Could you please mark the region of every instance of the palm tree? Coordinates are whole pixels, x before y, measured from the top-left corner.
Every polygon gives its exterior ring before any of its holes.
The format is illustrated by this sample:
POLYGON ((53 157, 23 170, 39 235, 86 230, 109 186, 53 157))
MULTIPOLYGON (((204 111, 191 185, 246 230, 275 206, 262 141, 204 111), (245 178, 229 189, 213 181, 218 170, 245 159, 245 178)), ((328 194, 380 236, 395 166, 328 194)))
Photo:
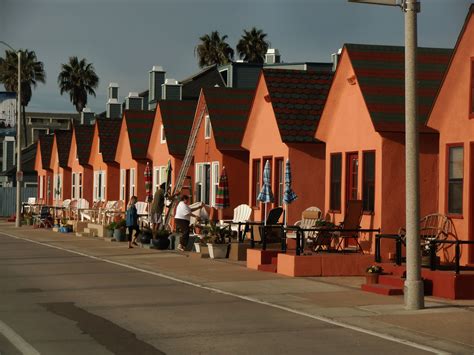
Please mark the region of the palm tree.
MULTIPOLYGON (((27 50, 21 50, 21 96, 22 118, 24 133, 24 146, 28 146, 28 142, 26 120, 25 108, 30 102, 32 95, 32 85, 35 89, 38 82, 45 83, 46 77, 43 63, 37 60, 35 52, 27 50)), ((17 86, 18 60, 17 53, 11 50, 7 50, 5 53, 5 58, 0 58, 0 81, 4 86, 7 91, 17 92, 17 86)))
POLYGON ((70 99, 77 111, 79 114, 87 104, 87 96, 90 95, 96 96, 94 89, 98 88, 99 79, 96 74, 92 63, 87 63, 85 58, 79 60, 77 56, 69 57, 69 63, 61 65, 61 71, 57 78, 61 96, 65 92, 69 92, 70 99))
POLYGON ((267 34, 262 31, 261 29, 257 30, 254 26, 250 31, 244 30, 244 32, 236 47, 238 53, 240 58, 251 63, 264 63, 265 55, 270 44, 271 43, 264 39, 267 37, 267 34))
POLYGON ((197 54, 199 59, 199 66, 203 67, 215 64, 220 65, 226 64, 232 61, 234 55, 234 51, 225 40, 229 37, 226 34, 221 37, 218 31, 214 31, 210 33, 212 34, 207 34, 199 38, 200 42, 195 48, 195 54, 197 54))

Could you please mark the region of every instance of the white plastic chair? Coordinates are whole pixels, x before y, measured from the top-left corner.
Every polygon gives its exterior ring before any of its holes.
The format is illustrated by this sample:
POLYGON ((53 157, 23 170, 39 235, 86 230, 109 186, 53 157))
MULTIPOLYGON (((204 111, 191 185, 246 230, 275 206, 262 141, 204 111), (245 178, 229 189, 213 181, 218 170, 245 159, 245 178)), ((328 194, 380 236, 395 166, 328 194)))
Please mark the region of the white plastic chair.
POLYGON ((229 225, 232 232, 236 232, 240 239, 239 233, 240 235, 243 231, 243 226, 242 226, 245 222, 249 221, 252 213, 252 208, 246 204, 242 204, 234 208, 233 220, 220 220, 220 224, 224 226, 229 225))

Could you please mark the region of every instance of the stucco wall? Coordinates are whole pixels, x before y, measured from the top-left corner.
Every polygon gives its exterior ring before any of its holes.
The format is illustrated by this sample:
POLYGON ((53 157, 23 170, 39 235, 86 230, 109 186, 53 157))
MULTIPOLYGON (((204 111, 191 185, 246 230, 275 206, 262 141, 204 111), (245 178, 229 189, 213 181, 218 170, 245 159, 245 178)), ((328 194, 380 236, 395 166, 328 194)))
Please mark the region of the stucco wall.
MULTIPOLYGON (((458 238, 462 240, 474 240, 474 234, 472 228, 473 213, 474 209, 473 202, 474 193, 473 188, 474 177, 472 173, 473 150, 470 145, 474 140, 474 120, 469 118, 469 101, 471 70, 471 60, 474 56, 474 20, 471 15, 470 21, 466 25, 465 30, 457 45, 455 53, 429 119, 428 125, 440 132, 439 147, 439 166, 438 170, 439 180, 438 194, 439 198, 438 213, 447 214, 446 192, 447 184, 447 160, 446 153, 448 144, 462 143, 464 148, 463 204, 462 204, 463 214, 461 218, 457 217, 453 219, 458 238)), ((461 262, 465 263, 469 262, 474 263, 474 247, 470 247, 468 253, 465 246, 461 262)))

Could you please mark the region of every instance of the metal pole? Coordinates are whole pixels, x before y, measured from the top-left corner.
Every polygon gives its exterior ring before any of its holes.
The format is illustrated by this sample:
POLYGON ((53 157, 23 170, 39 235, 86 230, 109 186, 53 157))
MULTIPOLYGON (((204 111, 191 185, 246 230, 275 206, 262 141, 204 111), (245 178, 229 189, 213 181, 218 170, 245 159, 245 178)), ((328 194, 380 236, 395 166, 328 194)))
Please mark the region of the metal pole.
POLYGON ((407 274, 404 286, 405 304, 406 309, 415 310, 424 308, 424 293, 423 282, 421 279, 421 256, 419 232, 419 155, 417 126, 416 69, 417 27, 417 13, 419 10, 419 4, 417 0, 405 0, 405 7, 405 111, 406 179, 406 234, 407 246, 406 268, 407 274))
POLYGON ((17 165, 16 188, 16 210, 15 227, 21 227, 21 185, 22 177, 20 176, 21 172, 21 51, 19 50, 17 51, 18 61, 18 74, 17 103, 17 165))

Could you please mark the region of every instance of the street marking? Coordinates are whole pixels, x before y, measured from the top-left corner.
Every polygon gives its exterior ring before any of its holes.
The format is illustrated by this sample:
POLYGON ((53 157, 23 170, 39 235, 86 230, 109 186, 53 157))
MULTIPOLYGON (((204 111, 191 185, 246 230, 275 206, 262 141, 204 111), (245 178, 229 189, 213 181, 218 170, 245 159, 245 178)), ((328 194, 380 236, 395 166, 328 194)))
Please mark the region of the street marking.
POLYGON ((234 293, 195 283, 157 272, 142 269, 129 265, 76 251, 71 250, 26 238, 20 237, 6 233, 0 231, 0 233, 9 237, 26 241, 36 244, 60 250, 100 261, 123 267, 140 272, 160 277, 180 283, 228 296, 267 306, 323 322, 362 333, 370 335, 390 341, 401 344, 432 353, 444 355, 450 353, 425 345, 417 343, 390 335, 377 332, 341 322, 323 316, 319 316, 300 311, 284 306, 264 301, 248 296, 239 295, 234 293))
POLYGON ((32 345, 27 342, 18 334, 11 328, 6 324, 0 320, 0 332, 4 337, 8 339, 11 344, 22 353, 26 355, 41 355, 32 345))

